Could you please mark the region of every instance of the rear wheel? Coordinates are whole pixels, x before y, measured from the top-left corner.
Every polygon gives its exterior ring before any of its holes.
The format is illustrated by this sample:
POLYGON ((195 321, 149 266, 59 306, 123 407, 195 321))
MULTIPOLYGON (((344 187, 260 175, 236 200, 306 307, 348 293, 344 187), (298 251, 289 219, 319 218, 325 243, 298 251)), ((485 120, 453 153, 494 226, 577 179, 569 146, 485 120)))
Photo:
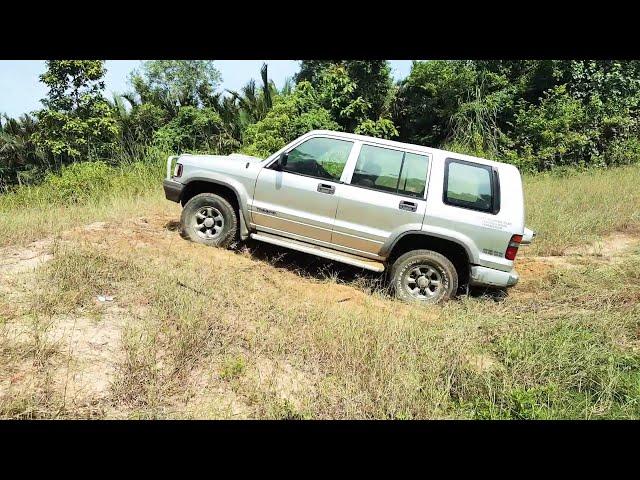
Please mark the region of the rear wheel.
POLYGON ((402 255, 395 261, 391 269, 391 285, 396 296, 402 300, 426 303, 436 303, 450 299, 457 292, 458 280, 456 269, 450 260, 441 254, 430 250, 413 250, 402 255))
POLYGON ((236 212, 232 205, 224 198, 218 195, 210 193, 197 194, 187 202, 182 211, 181 220, 182 233, 189 239, 195 242, 213 246, 229 247, 238 236, 238 221, 236 212))

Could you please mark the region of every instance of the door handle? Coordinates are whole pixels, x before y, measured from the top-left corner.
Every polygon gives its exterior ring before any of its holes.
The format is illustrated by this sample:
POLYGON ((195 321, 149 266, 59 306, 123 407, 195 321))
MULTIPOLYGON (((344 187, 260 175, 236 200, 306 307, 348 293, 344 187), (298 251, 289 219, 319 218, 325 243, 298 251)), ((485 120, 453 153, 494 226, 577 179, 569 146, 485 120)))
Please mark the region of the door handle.
POLYGON ((399 202, 399 209, 414 212, 417 210, 417 203, 412 202, 403 200, 399 202))
POLYGON ((327 184, 320 183, 319 185, 318 183, 317 191, 323 193, 329 194, 333 194, 335 191, 335 186, 327 184))

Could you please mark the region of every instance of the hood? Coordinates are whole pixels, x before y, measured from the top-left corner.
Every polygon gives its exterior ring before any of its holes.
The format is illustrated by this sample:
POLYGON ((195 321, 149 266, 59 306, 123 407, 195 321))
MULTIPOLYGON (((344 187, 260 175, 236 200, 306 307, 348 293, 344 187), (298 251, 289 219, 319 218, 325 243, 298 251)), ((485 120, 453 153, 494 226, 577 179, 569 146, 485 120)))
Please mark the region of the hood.
POLYGON ((264 160, 264 159, 258 157, 242 154, 237 153, 233 153, 229 155, 218 155, 184 154, 179 157, 181 163, 191 163, 216 161, 223 160, 244 161, 248 161, 252 163, 256 162, 260 162, 264 160))
POLYGON ((252 156, 234 153, 229 155, 193 155, 189 154, 181 155, 178 161, 183 164, 208 170, 225 171, 230 168, 234 169, 239 165, 244 165, 247 163, 258 163, 263 161, 264 159, 252 156))
POLYGON ((247 162, 247 161, 252 163, 259 162, 263 161, 264 159, 258 157, 242 154, 235 153, 228 155, 228 158, 241 160, 247 162))

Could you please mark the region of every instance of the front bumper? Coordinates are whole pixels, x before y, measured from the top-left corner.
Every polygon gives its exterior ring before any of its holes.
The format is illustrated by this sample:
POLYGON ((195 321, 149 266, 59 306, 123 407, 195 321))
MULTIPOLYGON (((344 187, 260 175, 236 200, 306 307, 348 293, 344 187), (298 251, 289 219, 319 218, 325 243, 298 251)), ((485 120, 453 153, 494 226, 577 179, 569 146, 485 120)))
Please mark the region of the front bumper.
POLYGON ((171 180, 165 179, 163 182, 163 186, 165 194, 166 199, 175 202, 179 203, 184 185, 178 182, 171 180))
POLYGON ((502 271, 490 268, 479 266, 473 266, 471 269, 470 284, 476 286, 508 287, 510 287, 518 283, 519 277, 518 273, 514 269, 509 272, 502 271))

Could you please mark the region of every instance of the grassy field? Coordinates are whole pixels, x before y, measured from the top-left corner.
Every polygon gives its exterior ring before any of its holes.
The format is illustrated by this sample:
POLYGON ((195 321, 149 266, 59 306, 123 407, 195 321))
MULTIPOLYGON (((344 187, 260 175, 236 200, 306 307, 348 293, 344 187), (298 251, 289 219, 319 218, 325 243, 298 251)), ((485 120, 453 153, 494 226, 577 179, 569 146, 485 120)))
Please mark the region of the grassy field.
POLYGON ((47 187, 0 198, 0 417, 17 418, 494 418, 640 418, 640 192, 640 168, 631 167, 612 170, 525 178, 527 225, 539 232, 535 244, 520 251, 517 265, 522 281, 507 293, 478 292, 440 306, 413 306, 389 298, 376 276, 270 246, 249 243, 232 252, 186 242, 177 234, 178 206, 162 199, 158 168, 139 166, 135 176, 123 169, 112 182, 67 206, 68 194, 52 194, 47 187), (98 302, 97 295, 112 295, 113 302, 98 302))

